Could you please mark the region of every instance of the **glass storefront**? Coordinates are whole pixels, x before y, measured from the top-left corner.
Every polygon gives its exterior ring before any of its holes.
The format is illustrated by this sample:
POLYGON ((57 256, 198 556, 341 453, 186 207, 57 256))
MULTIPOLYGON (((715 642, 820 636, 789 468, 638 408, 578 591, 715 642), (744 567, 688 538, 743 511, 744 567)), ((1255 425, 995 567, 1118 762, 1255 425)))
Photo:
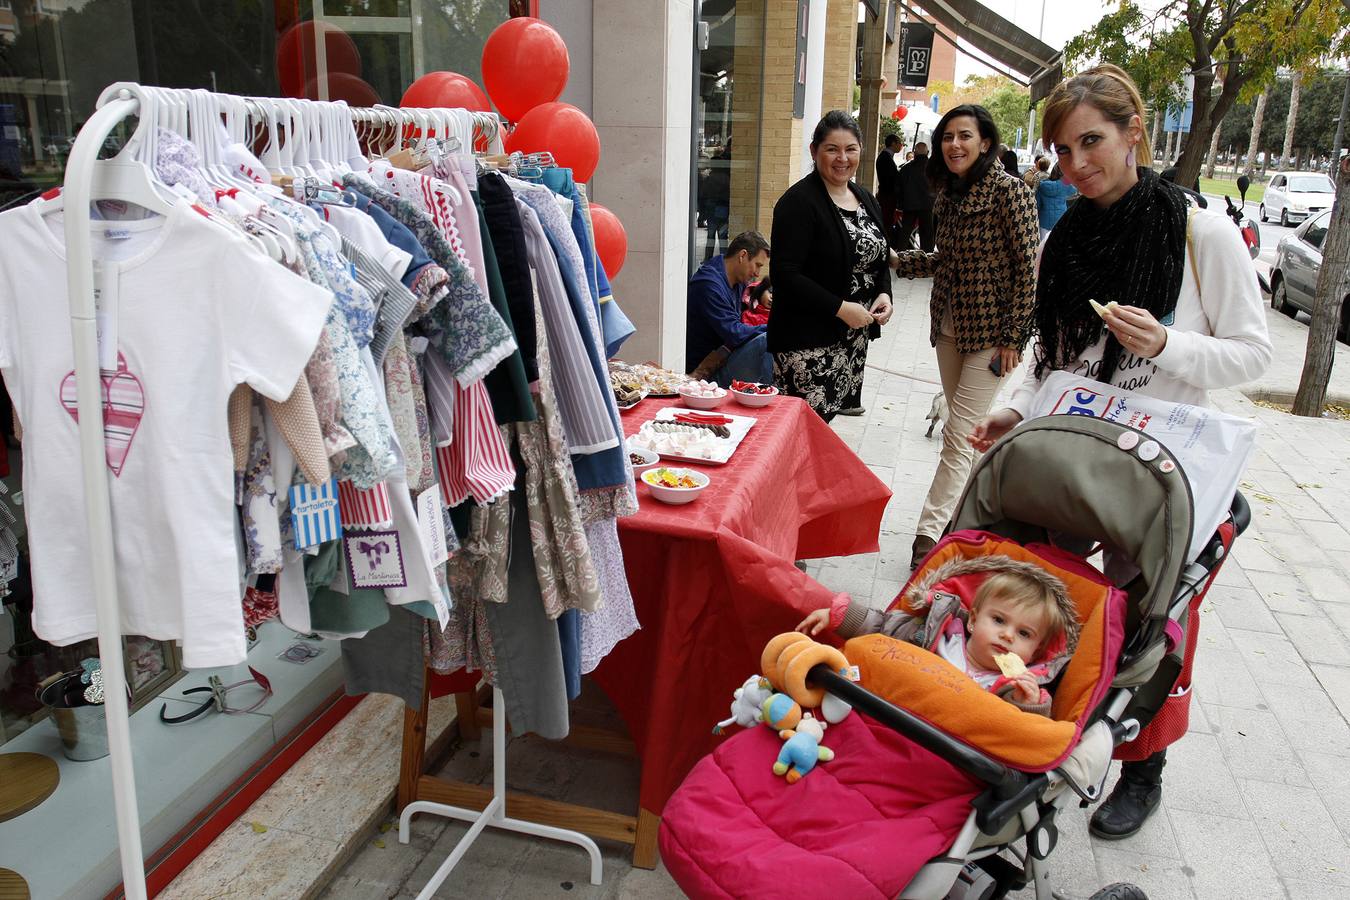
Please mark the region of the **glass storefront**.
MULTIPOLYGON (((481 48, 491 31, 511 16, 529 13, 529 2, 505 0, 0 0, 0 210, 21 204, 60 182, 75 138, 105 87, 119 81, 256 96, 289 96, 397 106, 408 85, 423 72, 450 69, 480 81, 481 48)), ((34 807, 12 815, 0 803, 0 867, 19 871, 35 897, 101 896, 118 880, 106 751, 88 741, 102 738, 101 706, 97 721, 81 721, 67 710, 54 712, 37 697, 44 684, 72 672, 76 679, 98 661, 96 640, 58 648, 43 641, 31 630, 32 595, 24 520, 19 424, 0 390, 0 758, 36 753, 59 764, 59 788, 34 807), (42 843, 58 832, 79 854, 45 854, 42 843)), ((174 644, 131 635, 123 640, 127 674, 132 690, 132 746, 138 769, 138 790, 146 851, 157 849, 287 735, 324 707, 341 685, 338 646, 271 621, 250 636, 249 662, 270 679, 274 694, 256 713, 233 716, 208 714, 183 725, 166 725, 158 718, 166 702, 171 716, 192 709, 182 692, 218 673, 227 684, 249 678, 247 669, 183 671, 174 644)))
POLYGON ((346 100, 354 105, 397 104, 408 84, 426 71, 453 70, 479 81, 482 45, 492 30, 512 15, 527 14, 529 3, 518 0, 239 0, 215 3, 198 0, 0 0, 0 209, 59 183, 75 135, 106 85, 120 80, 170 87, 190 87, 253 96, 288 96, 346 100), (316 29, 325 35, 321 54, 317 52, 316 29))
POLYGON ((703 0, 696 24, 697 69, 694 122, 696 152, 695 227, 693 269, 724 249, 730 237, 744 230, 761 228, 755 199, 758 195, 760 96, 763 60, 765 0, 703 0))

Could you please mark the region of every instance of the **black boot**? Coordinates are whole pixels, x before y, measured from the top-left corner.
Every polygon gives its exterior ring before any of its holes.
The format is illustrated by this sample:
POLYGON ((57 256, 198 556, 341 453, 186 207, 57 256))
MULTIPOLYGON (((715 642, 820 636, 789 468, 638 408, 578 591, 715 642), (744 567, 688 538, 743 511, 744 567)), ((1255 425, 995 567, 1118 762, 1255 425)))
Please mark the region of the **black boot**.
POLYGON ((1090 831, 1096 837, 1108 840, 1119 840, 1137 833, 1161 801, 1161 774, 1166 762, 1164 749, 1139 762, 1127 762, 1123 764, 1121 774, 1111 794, 1091 816, 1090 831))

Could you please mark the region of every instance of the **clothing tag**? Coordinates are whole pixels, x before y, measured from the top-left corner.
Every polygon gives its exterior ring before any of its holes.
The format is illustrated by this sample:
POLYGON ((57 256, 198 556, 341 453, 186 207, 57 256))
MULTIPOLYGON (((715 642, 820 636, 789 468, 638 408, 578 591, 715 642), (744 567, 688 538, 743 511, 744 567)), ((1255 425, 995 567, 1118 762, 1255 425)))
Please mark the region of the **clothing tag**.
POLYGON ((305 483, 295 485, 290 488, 289 497, 295 545, 300 550, 328 541, 339 539, 343 532, 339 508, 337 479, 333 478, 317 488, 305 483))
POLYGON ((383 482, 369 489, 359 489, 349 481, 339 481, 339 494, 342 520, 347 527, 355 527, 385 529, 393 527, 392 509, 387 487, 383 482))
POLYGON ((364 531, 347 533, 344 538, 349 574, 353 588, 401 588, 407 585, 402 552, 397 530, 382 531, 364 531))
POLYGON ((103 234, 104 238, 108 240, 126 240, 130 238, 132 234, 129 229, 106 229, 103 234))
POLYGON ((115 269, 111 271, 95 259, 93 267, 99 366, 103 372, 118 372, 118 336, 117 332, 118 310, 118 281, 115 269))
POLYGON ((859 683, 861 679, 860 668, 855 665, 850 665, 845 671, 846 677, 852 682, 859 683))
POLYGON ((433 566, 444 564, 448 559, 448 550, 441 509, 442 505, 439 482, 421 493, 416 497, 417 516, 424 543, 428 551, 433 566))

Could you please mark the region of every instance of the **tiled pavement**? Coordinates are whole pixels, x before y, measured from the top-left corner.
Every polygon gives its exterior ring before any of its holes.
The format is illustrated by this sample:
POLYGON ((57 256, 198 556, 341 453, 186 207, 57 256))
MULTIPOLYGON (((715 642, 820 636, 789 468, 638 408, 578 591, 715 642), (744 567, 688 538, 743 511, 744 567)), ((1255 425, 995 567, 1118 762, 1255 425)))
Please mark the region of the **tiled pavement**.
MULTIPOLYGON (((1238 391, 1217 391, 1211 397, 1220 408, 1256 418, 1263 424, 1257 452, 1243 484, 1255 516, 1206 601, 1196 664, 1190 734, 1170 750, 1162 808, 1136 837, 1112 843, 1089 837, 1086 811, 1073 810, 1061 823, 1061 841, 1050 861, 1058 891, 1080 898, 1113 881, 1134 881, 1153 898, 1333 900, 1350 896, 1350 533, 1350 423, 1300 419, 1253 405, 1238 391)), ((811 563, 808 570, 827 586, 884 606, 905 578, 913 527, 936 462, 939 439, 923 437, 938 376, 928 334, 928 281, 896 282, 897 318, 871 349, 862 418, 837 418, 834 428, 895 492, 881 526, 880 553, 811 563)), ((437 896, 470 898, 550 896, 660 898, 681 896, 664 871, 631 870, 620 847, 605 847, 605 886, 594 889, 586 883, 584 857, 577 848, 486 832, 437 896)), ((414 823, 412 845, 400 846, 393 831, 373 834, 324 895, 345 900, 413 897, 462 834, 463 826, 423 817, 414 823)), ((630 765, 526 737, 511 743, 510 784, 622 810, 635 806, 636 774, 630 765)), ((1297 384, 1307 326, 1270 313, 1277 362, 1256 388, 1265 393, 1292 394, 1297 384)), ((447 765, 460 778, 491 779, 477 746, 461 748, 447 765)), ((1339 346, 1331 395, 1350 399, 1350 349, 1339 346)))

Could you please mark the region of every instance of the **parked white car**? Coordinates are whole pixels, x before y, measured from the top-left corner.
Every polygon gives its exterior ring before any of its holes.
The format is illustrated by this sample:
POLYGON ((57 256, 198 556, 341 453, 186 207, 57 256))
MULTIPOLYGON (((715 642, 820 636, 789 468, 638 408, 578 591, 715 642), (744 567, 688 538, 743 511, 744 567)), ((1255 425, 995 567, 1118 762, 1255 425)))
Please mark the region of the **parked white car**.
POLYGON ((1313 172, 1279 172, 1272 177, 1267 187, 1260 208, 1260 221, 1266 222, 1275 217, 1282 226, 1288 227, 1332 206, 1336 187, 1327 174, 1313 172))

